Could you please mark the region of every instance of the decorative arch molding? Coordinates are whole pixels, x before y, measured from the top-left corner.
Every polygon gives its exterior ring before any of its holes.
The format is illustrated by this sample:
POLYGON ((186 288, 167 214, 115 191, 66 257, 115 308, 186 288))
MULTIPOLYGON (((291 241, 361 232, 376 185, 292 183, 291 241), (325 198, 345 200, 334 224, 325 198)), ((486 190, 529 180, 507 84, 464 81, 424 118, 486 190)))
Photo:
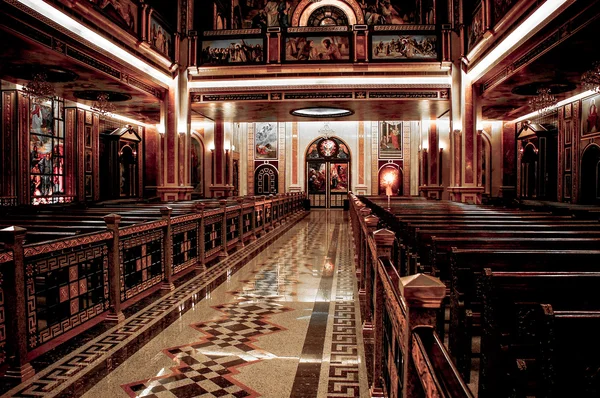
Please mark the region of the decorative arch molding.
POLYGON ((206 148, 203 136, 193 129, 191 133, 190 154, 190 181, 193 185, 198 184, 194 186, 194 192, 202 196, 205 194, 205 176, 201 172, 206 168, 205 159, 205 152, 206 148), (198 143, 199 153, 196 153, 197 159, 195 159, 193 151, 194 151, 195 141, 198 143))
POLYGON ((386 195, 386 187, 384 181, 384 175, 391 172, 394 173, 394 183, 392 186, 392 191, 394 194, 394 196, 404 196, 404 170, 400 165, 393 162, 389 162, 384 164, 379 168, 377 176, 378 176, 378 190, 377 195, 386 195))
MULTIPOLYGON (((590 142, 581 152, 579 171, 580 169, 581 176, 579 181, 580 185, 578 188, 580 193, 580 203, 585 204, 600 204, 600 145, 594 142, 590 142)), ((575 191, 576 187, 574 185, 573 190, 575 191)))
POLYGON ((481 166, 482 170, 480 177, 481 181, 481 186, 484 186, 484 194, 491 194, 491 189, 492 183, 491 179, 492 173, 491 174, 492 156, 492 146, 491 137, 487 131, 483 130, 481 136, 482 134, 482 157, 483 157, 481 166))
POLYGON ((323 0, 315 3, 314 0, 301 0, 296 7, 293 14, 291 22, 291 26, 297 27, 302 26, 307 26, 308 19, 315 10, 324 6, 334 6, 345 12, 348 18, 349 25, 364 24, 364 16, 361 8, 357 1, 353 0, 323 0))
POLYGON ((256 195, 261 195, 278 194, 278 185, 279 173, 276 167, 268 163, 264 163, 256 167, 254 174, 254 191, 256 195))

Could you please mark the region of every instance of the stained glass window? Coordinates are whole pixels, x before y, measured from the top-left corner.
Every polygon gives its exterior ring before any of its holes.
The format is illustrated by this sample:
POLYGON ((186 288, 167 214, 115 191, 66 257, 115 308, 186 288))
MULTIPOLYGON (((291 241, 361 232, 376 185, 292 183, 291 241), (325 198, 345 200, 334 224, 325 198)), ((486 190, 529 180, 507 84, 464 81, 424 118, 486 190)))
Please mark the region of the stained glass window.
POLYGON ((41 101, 31 100, 30 112, 30 185, 31 203, 35 205, 54 203, 64 203, 71 200, 65 196, 65 152, 64 147, 65 137, 62 112, 62 102, 53 100, 41 101))

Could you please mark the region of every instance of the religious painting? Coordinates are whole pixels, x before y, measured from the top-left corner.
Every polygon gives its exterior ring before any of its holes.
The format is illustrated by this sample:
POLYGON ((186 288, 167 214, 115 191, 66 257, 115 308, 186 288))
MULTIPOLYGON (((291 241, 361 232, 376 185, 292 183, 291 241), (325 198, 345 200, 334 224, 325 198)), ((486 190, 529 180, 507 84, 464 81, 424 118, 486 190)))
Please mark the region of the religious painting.
POLYGON ((93 122, 93 113, 90 111, 85 111, 85 124, 90 124, 90 126, 93 122))
POLYGON ((121 26, 123 28, 132 32, 138 32, 137 23, 138 8, 136 3, 130 0, 88 0, 106 16, 114 22, 121 26))
POLYGON ((326 171, 327 171, 325 162, 317 161, 312 161, 307 163, 307 176, 308 194, 322 194, 326 192, 326 171))
POLYGON ((390 163, 381 167, 379 172, 378 185, 378 195, 386 195, 389 191, 390 196, 395 195, 399 195, 401 187, 401 173, 398 165, 390 163), (389 186, 391 189, 387 190, 389 186))
POLYGON ((483 8, 480 2, 472 16, 471 24, 467 28, 468 33, 467 36, 467 45, 468 51, 471 51, 479 41, 483 38, 484 28, 484 17, 483 8))
POLYGON ((260 123, 255 123, 255 159, 277 159, 278 139, 277 123, 273 122, 262 122, 260 123))
POLYGON ((318 144, 318 148, 320 156, 321 157, 329 158, 334 156, 334 155, 338 153, 339 147, 338 143, 335 140, 331 139, 323 139, 325 140, 321 140, 318 144))
MULTIPOLYGON (((360 0, 359 4, 363 11, 365 23, 369 25, 393 25, 416 24, 419 20, 418 10, 416 1, 384 0, 360 0)), ((423 19, 429 22, 422 22, 420 23, 434 24, 434 18, 433 1, 423 1, 423 8, 424 12, 423 19)))
POLYGON ((264 59, 264 38, 233 38, 229 39, 208 40, 202 42, 202 64, 219 65, 242 64, 254 64, 263 63, 264 59))
POLYGON ((431 35, 393 34, 373 34, 371 37, 371 52, 372 60, 425 60, 429 61, 438 59, 437 40, 437 35, 431 35))
POLYGON ((48 101, 46 104, 31 103, 31 123, 29 144, 30 154, 29 162, 30 178, 30 192, 32 204, 36 205, 50 203, 55 203, 59 200, 64 201, 58 195, 64 194, 64 181, 65 177, 64 164, 64 135, 52 129, 53 122, 52 102, 48 101))
POLYGON ((597 105, 600 104, 600 96, 594 96, 596 97, 589 98, 582 101, 582 135, 590 134, 594 134, 600 132, 600 119, 598 115, 597 105))
POLYGON ((91 148, 92 146, 92 126, 85 126, 84 131, 84 143, 86 148, 91 148))
POLYGON ((349 182, 348 163, 330 163, 330 192, 347 192, 349 187, 349 182))
POLYGON ((299 0, 232 0, 232 8, 233 14, 232 29, 263 28, 277 26, 286 27, 290 26, 293 11, 299 0))
POLYGON ((52 102, 50 101, 42 104, 34 101, 33 100, 31 104, 30 119, 30 134, 40 134, 52 136, 53 134, 53 121, 52 102))
POLYGON ((383 122, 380 122, 379 131, 379 159, 399 159, 403 157, 402 144, 402 122, 398 121, 387 121, 383 122))
POLYGON ((166 29, 165 24, 161 23, 153 14, 150 21, 150 28, 149 39, 153 47, 162 54, 168 57, 171 57, 173 43, 172 34, 166 29))
POLYGON ((572 157, 572 151, 571 147, 566 147, 564 153, 564 162, 565 162, 564 166, 564 170, 567 171, 571 171, 572 157))
POLYGON ((289 36, 286 38, 285 53, 285 61, 293 62, 300 61, 304 62, 309 61, 322 62, 326 61, 333 62, 350 61, 350 45, 349 36, 345 35, 320 35, 318 36, 289 36))

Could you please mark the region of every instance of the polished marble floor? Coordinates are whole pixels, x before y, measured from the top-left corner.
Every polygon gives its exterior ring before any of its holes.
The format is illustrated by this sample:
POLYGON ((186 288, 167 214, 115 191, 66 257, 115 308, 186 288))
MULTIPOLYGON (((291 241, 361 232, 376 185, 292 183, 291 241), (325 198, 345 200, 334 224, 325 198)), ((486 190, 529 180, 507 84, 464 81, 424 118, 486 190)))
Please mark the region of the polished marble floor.
POLYGON ((135 352, 87 392, 83 397, 299 397, 368 397, 368 392, 356 286, 347 212, 335 210, 313 210, 310 214, 235 273, 229 273, 225 282, 201 297, 171 325, 135 352))

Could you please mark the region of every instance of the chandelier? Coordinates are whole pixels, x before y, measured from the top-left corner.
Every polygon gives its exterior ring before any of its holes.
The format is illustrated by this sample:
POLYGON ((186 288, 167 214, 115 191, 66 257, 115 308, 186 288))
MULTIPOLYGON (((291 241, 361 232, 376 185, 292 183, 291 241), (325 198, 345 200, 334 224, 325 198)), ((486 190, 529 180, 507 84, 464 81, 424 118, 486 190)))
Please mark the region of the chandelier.
POLYGON ((329 137, 335 134, 335 131, 331 129, 328 122, 325 122, 323 127, 320 129, 319 130, 319 134, 323 135, 325 139, 331 138, 329 137))
POLYGON ((589 70, 583 73, 581 78, 581 82, 585 89, 597 92, 600 92, 600 61, 596 61, 593 65, 592 69, 589 70))
POLYGON ((23 88, 23 92, 28 96, 34 100, 35 102, 44 101, 51 98, 55 96, 55 91, 52 85, 46 81, 47 77, 45 73, 42 72, 33 74, 33 79, 26 84, 23 88))
POLYGON ((91 110, 99 113, 103 116, 110 116, 116 109, 115 105, 109 102, 109 93, 99 93, 95 102, 91 105, 91 110))
POLYGON ((550 88, 544 88, 542 87, 537 89, 537 96, 528 101, 530 107, 541 115, 545 115, 552 112, 556 106, 558 101, 554 96, 550 94, 550 88))

